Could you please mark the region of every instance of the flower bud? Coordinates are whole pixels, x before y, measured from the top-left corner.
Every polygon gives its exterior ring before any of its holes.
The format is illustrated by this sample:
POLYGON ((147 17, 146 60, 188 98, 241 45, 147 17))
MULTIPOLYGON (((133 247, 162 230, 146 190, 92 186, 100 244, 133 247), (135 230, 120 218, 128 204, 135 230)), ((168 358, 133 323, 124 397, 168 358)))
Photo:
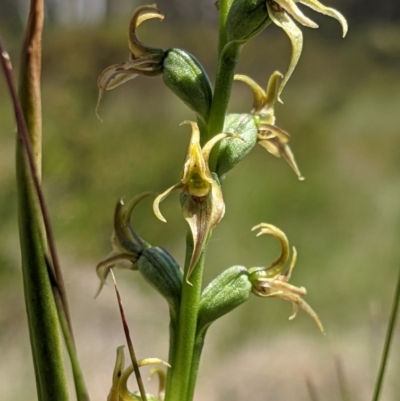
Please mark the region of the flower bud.
POLYGON ((258 129, 253 115, 247 114, 231 114, 226 117, 223 132, 232 133, 236 134, 239 138, 230 138, 224 139, 220 142, 218 150, 218 157, 216 167, 216 172, 220 178, 239 163, 251 150, 257 142, 258 129))
POLYGON ((234 0, 228 14, 226 25, 227 41, 246 41, 257 35, 271 23, 271 19, 269 17, 265 0, 234 0))
POLYGON ((249 272, 244 266, 232 266, 223 272, 216 278, 204 289, 200 300, 198 318, 198 322, 197 335, 204 334, 211 323, 237 307, 246 301, 250 296, 252 285, 249 279, 249 272))
POLYGON ((186 51, 176 48, 167 50, 163 63, 163 71, 162 71, 164 83, 191 109, 197 113, 197 115, 207 122, 211 106, 212 98, 212 91, 209 79, 203 67, 195 57, 186 51))

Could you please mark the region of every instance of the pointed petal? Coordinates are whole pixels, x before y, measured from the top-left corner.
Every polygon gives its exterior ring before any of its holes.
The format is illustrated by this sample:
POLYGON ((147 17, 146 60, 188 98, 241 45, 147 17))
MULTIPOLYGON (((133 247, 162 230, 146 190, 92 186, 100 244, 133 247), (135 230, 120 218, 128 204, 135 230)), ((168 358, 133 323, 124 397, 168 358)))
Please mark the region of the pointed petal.
POLYGON ((300 9, 297 6, 293 0, 275 0, 276 3, 284 9, 297 21, 303 25, 307 27, 314 28, 318 28, 318 25, 313 21, 304 15, 300 9))
MULTIPOLYGON (((264 139, 262 134, 258 134, 258 143, 266 149, 270 153, 277 157, 283 157, 296 174, 301 182, 304 178, 301 173, 297 165, 296 161, 292 152, 288 144, 283 141, 279 136, 278 138, 278 132, 280 135, 285 135, 282 133, 286 133, 288 135, 285 131, 278 129, 275 127, 273 132, 277 134, 274 138, 269 135, 265 136, 269 139, 264 139)), ((267 130, 272 131, 272 127, 267 130)), ((281 137, 285 138, 284 136, 281 137)))
POLYGON ((211 183, 211 174, 207 174, 208 167, 205 163, 202 154, 200 142, 200 132, 197 123, 191 121, 185 120, 179 126, 186 125, 186 124, 191 125, 191 136, 185 160, 181 181, 183 184, 187 184, 192 178, 192 176, 196 174, 203 179, 211 183))
POLYGON ((267 1, 267 6, 269 15, 271 19, 275 24, 283 29, 288 36, 291 42, 292 49, 291 60, 287 71, 281 83, 280 87, 278 91, 278 100, 283 103, 280 97, 283 90, 294 70, 297 64, 300 57, 302 51, 303 39, 302 33, 301 31, 285 12, 276 12, 267 1))
POLYGON ((282 81, 283 77, 283 76, 279 71, 275 71, 270 77, 268 83, 266 93, 266 98, 264 103, 264 107, 266 107, 270 109, 273 109, 276 102, 278 98, 278 93, 281 81, 282 81))
POLYGON ((201 198, 194 198, 190 196, 187 196, 182 206, 183 214, 191 229, 193 240, 193 250, 187 271, 186 282, 190 284, 189 279, 200 257, 209 234, 214 227, 219 223, 223 216, 225 211, 225 207, 220 186, 215 182, 213 182, 211 191, 207 197, 201 198))
POLYGON ((318 12, 331 17, 337 20, 341 24, 343 33, 343 39, 346 35, 348 30, 348 25, 346 20, 343 15, 336 10, 325 6, 318 1, 316 0, 299 0, 300 3, 305 5, 309 7, 318 12))
POLYGON ((230 133, 223 133, 216 135, 205 144, 202 149, 202 154, 204 161, 207 167, 209 164, 209 157, 212 150, 215 145, 220 141, 226 138, 235 138, 240 140, 243 141, 243 139, 238 135, 230 133))
POLYGON ((124 370, 125 359, 124 356, 124 346, 121 346, 117 348, 117 356, 112 379, 112 386, 108 395, 107 400, 108 401, 118 401, 120 400, 119 395, 120 379, 122 374, 124 370))
POLYGON ((174 191, 183 187, 183 183, 178 183, 171 187, 161 194, 156 197, 153 203, 153 211, 156 217, 163 222, 166 222, 166 220, 161 213, 159 208, 159 204, 174 191))
POLYGON ((263 108, 265 106, 266 100, 266 94, 264 90, 252 79, 249 77, 245 75, 236 74, 234 77, 234 80, 243 82, 247 84, 251 89, 254 97, 252 113, 256 114, 260 112, 263 108))
MULTIPOLYGON (((321 332, 324 333, 324 329, 322 323, 319 318, 316 312, 312 309, 310 305, 299 296, 288 296, 285 292, 284 295, 280 297, 280 298, 288 300, 302 309, 310 316, 312 317, 314 321, 317 325, 321 332)), ((292 314, 289 318, 289 320, 292 320, 296 315, 297 314, 292 314)))
POLYGON ((305 178, 302 175, 297 165, 296 161, 292 152, 289 146, 290 145, 284 144, 281 149, 281 154, 286 161, 296 174, 298 178, 300 181, 304 181, 305 178))
POLYGON ((164 20, 164 15, 160 14, 155 4, 154 5, 141 6, 137 8, 134 13, 131 19, 128 32, 129 36, 129 42, 128 40, 129 47, 135 59, 136 58, 140 58, 150 53, 150 54, 159 53, 159 52, 164 53, 161 49, 157 49, 148 47, 142 44, 137 37, 136 30, 143 22, 147 20, 156 18, 160 20, 164 20), (144 11, 147 14, 141 15, 144 11))

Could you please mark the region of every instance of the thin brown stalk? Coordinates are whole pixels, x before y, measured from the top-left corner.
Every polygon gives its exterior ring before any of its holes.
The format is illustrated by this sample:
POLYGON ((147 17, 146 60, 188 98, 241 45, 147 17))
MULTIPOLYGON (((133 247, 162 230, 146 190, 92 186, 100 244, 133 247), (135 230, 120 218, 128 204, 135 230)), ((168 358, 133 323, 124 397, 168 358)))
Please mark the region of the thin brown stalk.
POLYGON ((141 397, 143 401, 147 401, 146 393, 144 387, 142 378, 140 372, 132 341, 128 325, 126 319, 119 291, 117 287, 115 276, 111 268, 110 271, 113 281, 118 303, 121 319, 130 355, 134 371, 139 389, 141 397))
POLYGON ((389 319, 387 331, 378 374, 373 394, 372 401, 378 401, 380 396, 383 384, 383 381, 389 357, 390 349, 392 343, 394 331, 395 329, 399 306, 400 296, 400 268, 399 270, 398 277, 394 295, 392 307, 389 319))

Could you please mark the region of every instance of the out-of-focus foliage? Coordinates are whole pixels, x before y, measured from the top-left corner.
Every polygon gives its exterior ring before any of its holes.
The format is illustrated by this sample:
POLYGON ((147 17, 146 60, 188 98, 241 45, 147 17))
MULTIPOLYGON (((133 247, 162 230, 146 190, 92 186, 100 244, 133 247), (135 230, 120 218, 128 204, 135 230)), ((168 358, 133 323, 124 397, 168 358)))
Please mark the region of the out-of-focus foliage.
MULTIPOLYGON (((351 30, 351 18, 349 38, 342 42, 335 21, 324 23, 327 39, 319 39, 309 31, 305 32, 304 54, 286 92, 285 105, 277 107, 280 125, 292 135, 291 146, 306 180, 300 183, 286 164, 257 147, 224 181, 226 215, 212 237, 206 278, 208 282, 223 268, 236 264, 256 266, 273 259, 278 251, 275 242, 257 241, 249 229, 263 220, 282 228, 300 253, 292 282, 304 284, 309 292, 306 298, 319 314, 328 332, 343 338, 366 326, 369 319, 369 304, 378 304, 383 312, 375 322, 385 321, 399 258, 400 220, 400 82, 397 75, 400 67, 399 29, 388 25, 351 30), (216 242, 227 251, 217 254, 216 242), (337 34, 334 40, 330 32, 335 29, 337 34)), ((189 137, 178 125, 181 121, 194 118, 193 113, 163 86, 162 79, 142 77, 105 95, 100 113, 105 123, 100 123, 94 115, 97 93, 96 78, 110 62, 126 59, 126 19, 93 26, 66 27, 48 26, 44 40, 43 79, 44 143, 44 187, 72 299, 72 314, 77 313, 78 349, 90 349, 93 366, 88 364, 90 391, 98 395, 101 378, 107 389, 110 376, 104 361, 96 362, 95 356, 113 336, 109 322, 116 309, 107 304, 105 311, 90 300, 98 284, 93 266, 108 252, 115 203, 121 195, 130 198, 145 190, 161 191, 178 181, 189 137), (82 319, 84 308, 73 299, 79 299, 88 308, 87 315, 97 317, 82 319), (95 339, 103 324, 106 328, 102 342, 95 339), (87 344, 98 345, 97 351, 87 344)), ((25 356, 13 351, 8 344, 16 339, 26 342, 24 316, 19 266, 14 165, 14 123, 3 80, 0 81, 0 349, 4 358, 28 364, 25 356)), ((313 342, 319 343, 319 334, 307 318, 299 315, 294 322, 288 323, 275 311, 289 308, 286 303, 272 300, 268 303, 253 298, 250 307, 241 307, 230 317, 234 329, 215 338, 221 358, 228 358, 238 346, 238 340, 261 341, 278 326, 281 332, 309 333, 313 342), (251 313, 251 307, 265 310, 265 319, 261 320, 251 313)), ((183 260, 184 244, 178 242, 186 228, 179 209, 178 197, 171 197, 163 203, 163 212, 169 224, 159 223, 151 213, 151 202, 144 202, 133 216, 133 227, 153 245, 166 247, 179 261, 183 260)), ((285 70, 290 50, 288 41, 278 29, 272 28, 267 35, 261 35, 248 44, 236 72, 253 76, 259 82, 265 82, 273 70, 285 70)), ((183 47, 195 55, 205 66, 213 80, 209 47, 216 47, 211 26, 171 27, 175 24, 167 19, 161 27, 155 23, 152 30, 161 34, 151 38, 145 28, 140 37, 160 47, 183 47), (187 29, 196 35, 186 35, 187 29)), ((143 318, 135 307, 148 299, 149 287, 135 276, 121 274, 132 321, 143 318)), ((230 112, 249 112, 252 103, 251 94, 242 85, 234 85, 230 112)), ((19 382, 4 389, 5 399, 22 399, 25 395, 19 382)), ((4 32, 17 67, 17 30, 4 32)), ((15 379, 12 372, 21 372, 21 366, 11 367, 0 366, 0 376, 15 379)), ((372 380, 358 377, 360 399, 372 386, 372 380)), ((371 370, 376 366, 377 348, 363 350, 373 361, 371 370)), ((372 332, 373 344, 380 344, 382 335, 372 332)), ((396 387, 394 372, 388 379, 387 386, 396 387)), ((223 399, 218 391, 207 400, 223 399)), ((109 346, 110 362, 114 357, 114 345, 109 346)), ((135 337, 144 335, 136 326, 135 337)), ((359 340, 367 343, 369 333, 359 340)), ((229 399, 238 400, 236 391, 229 399)), ((35 385, 30 378, 27 389, 35 385)), ((318 371, 311 374, 318 379, 318 371)))
MULTIPOLYGON (((65 24, 88 23, 99 23, 105 20, 112 20, 131 12, 140 2, 121 0, 80 0, 68 2, 57 0, 46 0, 46 13, 48 21, 65 24)), ((395 0, 386 0, 378 3, 373 0, 336 0, 332 6, 341 11, 353 25, 357 24, 364 25, 382 21, 397 22, 400 18, 400 3, 395 0)), ((157 6, 165 12, 168 18, 178 23, 190 21, 207 23, 216 21, 217 15, 211 1, 202 1, 170 0, 157 0, 157 6)), ((28 0, 2 0, 2 15, 5 20, 22 22, 27 9, 28 0)))

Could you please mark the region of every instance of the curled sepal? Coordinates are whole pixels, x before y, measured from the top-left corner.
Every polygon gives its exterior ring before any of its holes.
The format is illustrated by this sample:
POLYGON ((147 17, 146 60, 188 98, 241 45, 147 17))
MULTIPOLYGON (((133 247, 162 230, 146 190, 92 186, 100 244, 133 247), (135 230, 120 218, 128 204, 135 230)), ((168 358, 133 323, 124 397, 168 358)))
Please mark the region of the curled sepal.
MULTIPOLYGON (((131 393, 128 388, 127 383, 130 376, 134 370, 132 365, 131 365, 125 369, 124 345, 117 348, 117 356, 112 379, 112 385, 106 401, 138 401, 142 400, 139 392, 131 393)), ((140 367, 152 364, 160 364, 170 368, 169 363, 157 358, 147 358, 138 361, 138 366, 140 367)), ((146 394, 147 401, 161 401, 164 389, 160 384, 160 391, 158 398, 151 394, 146 394)))
POLYGON ((160 75, 162 72, 162 62, 164 57, 165 51, 161 49, 148 47, 138 40, 136 33, 136 29, 146 20, 156 18, 161 20, 165 17, 159 13, 155 5, 143 6, 136 9, 131 19, 128 35, 129 40, 128 42, 130 50, 129 59, 125 62, 119 64, 115 64, 105 69, 100 75, 97 82, 99 92, 98 99, 95 111, 98 118, 100 119, 98 112, 99 106, 105 91, 113 89, 130 80, 135 78, 139 75, 152 76, 160 75))
POLYGON ((281 102, 280 96, 296 66, 301 54, 303 42, 303 38, 302 33, 290 17, 292 17, 301 24, 307 27, 314 28, 318 28, 317 24, 302 13, 295 3, 300 3, 309 7, 318 12, 336 19, 341 24, 344 38, 348 29, 346 18, 337 11, 331 8, 326 7, 316 0, 267 0, 266 3, 269 15, 274 24, 283 29, 290 39, 292 50, 291 60, 287 71, 278 91, 278 98, 281 102))
POLYGON ((165 396, 166 382, 166 371, 160 368, 156 367, 150 370, 149 374, 149 378, 151 378, 155 375, 157 375, 159 384, 158 389, 158 397, 160 401, 164 400, 165 396))
POLYGON ((252 284, 249 278, 249 272, 244 266, 232 266, 224 271, 209 284, 203 291, 200 299, 198 316, 197 335, 203 335, 211 323, 234 309, 246 301, 249 297, 252 290, 252 284))
POLYGON ((135 197, 125 205, 122 199, 118 201, 115 209, 114 220, 114 231, 112 237, 112 241, 113 251, 106 259, 98 264, 97 269, 97 274, 101 282, 97 296, 105 283, 111 268, 120 263, 126 263, 121 266, 133 270, 138 270, 142 275, 166 300, 170 307, 171 316, 176 317, 179 309, 181 289, 182 287, 182 273, 179 266, 172 256, 164 249, 152 246, 141 238, 133 229, 130 223, 132 211, 141 200, 153 193, 151 192, 146 192, 135 197))
POLYGON ((265 234, 271 235, 278 239, 281 245, 281 254, 270 264, 264 267, 256 267, 249 269, 249 279, 252 284, 252 292, 258 296, 265 298, 272 297, 280 298, 291 302, 293 306, 293 312, 289 319, 292 320, 296 315, 299 307, 309 314, 314 320, 321 332, 324 332, 322 324, 314 310, 301 298, 307 293, 305 287, 297 287, 288 283, 297 259, 297 253, 294 247, 292 259, 288 270, 283 274, 281 274, 284 267, 289 258, 290 251, 288 239, 284 233, 279 229, 271 224, 262 223, 252 228, 252 230, 260 230, 257 236, 265 234))
POLYGON ((254 37, 266 28, 271 22, 268 13, 265 0, 234 0, 228 14, 226 24, 226 28, 227 42, 236 41, 241 41, 245 42, 254 37))
MULTIPOLYGON (((289 14, 291 14, 298 22, 302 23, 297 17, 299 10, 295 3, 293 8, 293 3, 298 2, 307 6, 317 12, 326 15, 335 19, 339 22, 342 28, 342 36, 345 37, 347 33, 348 29, 348 25, 346 20, 342 14, 336 10, 325 6, 317 0, 274 0, 285 8, 283 4, 287 4, 289 8, 290 7, 289 3, 292 3, 292 7, 293 13, 288 10, 289 14)), ((311 23, 316 25, 312 20, 311 23)), ((306 17, 307 21, 309 19, 306 17)), ((305 24, 303 25, 310 26, 305 24)))
POLYGON ((158 19, 162 21, 164 19, 164 15, 160 13, 155 4, 151 5, 147 5, 138 7, 134 12, 131 19, 129 27, 128 36, 128 42, 131 55, 133 59, 138 59, 150 55, 156 55, 163 56, 164 52, 162 49, 149 47, 143 44, 138 38, 136 32, 137 28, 145 21, 151 19, 158 19))
POLYGON ((253 106, 251 113, 256 117, 257 135, 257 142, 269 152, 276 157, 283 157, 294 171, 300 180, 305 180, 298 167, 293 154, 288 144, 290 136, 287 132, 275 125, 276 120, 275 113, 275 106, 278 96, 280 83, 283 76, 280 72, 276 71, 270 77, 266 90, 262 88, 252 79, 245 75, 235 75, 234 79, 247 84, 253 92, 253 106))
POLYGON ((211 151, 215 144, 221 140, 228 137, 235 137, 235 134, 219 134, 215 136, 210 140, 201 148, 200 141, 200 133, 197 124, 191 121, 186 121, 181 124, 190 124, 192 129, 192 133, 184 164, 180 182, 171 187, 161 194, 154 200, 153 207, 154 214, 162 221, 167 222, 160 212, 159 203, 175 190, 181 189, 181 203, 184 216, 190 227, 193 238, 193 249, 192 256, 186 270, 186 281, 189 283, 188 279, 200 257, 203 247, 210 232, 220 221, 224 215, 225 207, 220 186, 216 175, 212 176, 209 166, 209 159, 211 151))
POLYGON ((218 153, 216 167, 216 172, 220 180, 246 156, 253 148, 257 142, 258 130, 254 116, 247 114, 231 114, 226 117, 224 124, 224 132, 236 133, 236 138, 226 138, 221 141, 218 147, 218 153))
POLYGON ((116 205, 114 215, 114 230, 111 237, 112 251, 104 260, 97 265, 96 272, 100 280, 100 286, 96 296, 97 297, 105 283, 111 268, 118 264, 119 266, 134 270, 138 270, 137 262, 143 249, 151 247, 151 245, 146 242, 137 235, 130 224, 130 220, 132 212, 135 207, 139 202, 153 193, 151 192, 145 192, 133 198, 126 206, 123 199, 119 199, 116 205))
POLYGON ((170 89, 192 110, 205 122, 208 121, 212 100, 212 91, 209 78, 201 63, 191 54, 183 49, 173 48, 166 51, 163 63, 163 79, 166 86, 170 89))
POLYGON ((294 70, 299 60, 302 51, 303 43, 303 36, 301 31, 293 21, 286 13, 286 12, 279 7, 276 7, 276 3, 272 4, 268 1, 267 2, 268 10, 270 17, 275 24, 276 25, 284 30, 290 40, 292 49, 291 56, 288 68, 279 88, 278 93, 278 98, 280 102, 282 102, 280 97, 282 92, 294 70))

